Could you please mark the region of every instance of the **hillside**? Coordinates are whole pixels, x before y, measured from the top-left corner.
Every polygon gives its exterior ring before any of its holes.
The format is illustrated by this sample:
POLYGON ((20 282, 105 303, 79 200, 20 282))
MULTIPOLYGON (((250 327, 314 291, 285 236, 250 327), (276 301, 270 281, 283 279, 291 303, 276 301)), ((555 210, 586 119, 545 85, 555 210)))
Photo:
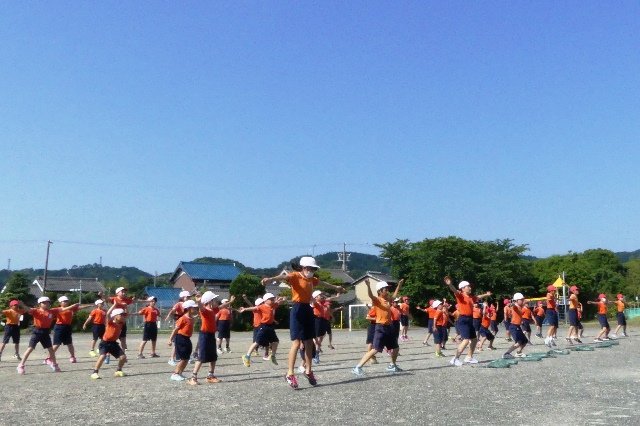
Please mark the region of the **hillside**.
POLYGON ((616 252, 615 254, 618 259, 623 263, 626 263, 627 261, 640 258, 640 249, 632 252, 616 252))

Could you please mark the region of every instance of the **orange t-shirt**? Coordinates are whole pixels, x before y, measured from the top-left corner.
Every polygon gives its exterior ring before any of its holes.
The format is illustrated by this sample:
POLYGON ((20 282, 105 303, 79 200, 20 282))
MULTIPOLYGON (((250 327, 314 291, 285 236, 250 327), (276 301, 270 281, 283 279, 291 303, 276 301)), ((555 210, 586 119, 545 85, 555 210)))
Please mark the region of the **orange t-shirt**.
POLYGON ((97 325, 101 325, 105 324, 106 312, 103 310, 99 308, 94 308, 89 315, 93 324, 97 325))
POLYGON ((509 306, 505 306, 504 309, 504 316, 507 320, 511 318, 512 314, 512 308, 509 306))
POLYGON ((370 320, 371 323, 374 324, 377 322, 375 321, 376 315, 376 311, 375 307, 372 307, 367 314, 367 317, 372 318, 374 319, 370 320))
POLYGON ((605 302, 600 301, 599 303, 598 301, 598 314, 605 315, 607 314, 607 306, 605 302))
POLYGON ((490 316, 490 320, 493 321, 497 321, 497 311, 495 308, 491 307, 490 309, 489 307, 490 316))
MULTIPOLYGON (((217 308, 211 308, 204 306, 200 306, 199 313, 201 321, 200 332, 203 333, 216 333, 217 327, 215 318, 220 309, 217 308)), ((176 322, 176 327, 182 318, 187 316, 186 315, 182 315, 176 322)), ((191 327, 193 328, 193 324, 191 327)), ((191 334, 188 335, 191 336, 191 334)))
POLYGON ((457 303, 457 308, 459 315, 466 316, 472 316, 473 312, 473 306, 478 300, 475 296, 471 295, 471 296, 465 294, 461 291, 456 291, 455 296, 457 303))
POLYGON ((391 305, 390 309, 392 322, 393 321, 400 321, 401 314, 400 310, 396 307, 392 305, 391 305))
POLYGON ((79 310, 79 306, 63 311, 60 311, 57 315, 56 319, 56 323, 59 325, 71 325, 74 313, 78 311, 79 310))
POLYGON ((556 303, 555 294, 554 292, 550 292, 546 294, 547 309, 551 309, 555 310, 556 308, 556 303))
POLYGON ((292 272, 287 275, 286 280, 291 287, 292 295, 292 301, 300 303, 311 303, 312 297, 313 287, 319 283, 320 279, 316 277, 308 278, 310 279, 305 278, 301 272, 292 272))
MULTIPOLYGON (((256 309, 252 311, 253 313, 253 327, 255 328, 260 326, 261 322, 261 314, 259 310, 257 309, 256 309)), ((258 307, 260 306, 262 305, 258 305, 258 307)))
POLYGON ((491 314, 488 308, 482 316, 481 322, 481 326, 485 328, 489 328, 490 324, 490 320, 491 314))
POLYGON ((427 307, 426 312, 428 316, 429 319, 435 319, 436 314, 437 310, 431 307, 427 307))
POLYGON ((617 312, 620 313, 624 312, 625 306, 625 302, 621 300, 617 300, 616 302, 617 312))
POLYGON ((111 303, 115 305, 115 309, 119 308, 124 310, 124 314, 123 315, 127 316, 128 312, 128 305, 129 305, 134 303, 134 299, 129 297, 112 296, 111 298, 110 296, 111 303))
POLYGON ((112 319, 109 319, 107 322, 104 333, 102 339, 104 341, 114 342, 119 338, 124 322, 120 323, 121 322, 116 322, 112 319))
POLYGON ((231 319, 231 313, 230 309, 226 308, 223 308, 219 310, 218 315, 218 320, 227 321, 231 319))
POLYGON ((314 316, 320 318, 324 318, 326 308, 324 304, 319 303, 314 300, 312 303, 314 316))
POLYGON ((517 326, 521 325, 522 319, 522 312, 521 308, 516 305, 513 305, 511 309, 511 322, 510 320, 511 325, 517 326))
POLYGON ((325 319, 330 321, 332 318, 331 305, 331 301, 327 300, 325 300, 325 301, 323 304, 325 308, 324 316, 324 320, 325 319))
POLYGON ((61 310, 60 308, 53 308, 46 310, 39 308, 29 308, 29 314, 33 317, 34 321, 34 326, 37 328, 47 329, 51 328, 52 323, 55 316, 59 314, 61 310))
POLYGON ((404 302, 399 305, 399 309, 402 315, 407 316, 409 315, 410 306, 408 303, 404 303, 404 302))
POLYGON ((434 324, 437 326, 446 326, 448 323, 448 314, 445 312, 441 310, 436 310, 436 313, 434 319, 434 324))
POLYGON ((541 306, 539 306, 535 308, 535 315, 539 317, 540 317, 544 316, 545 312, 544 308, 541 306))
POLYGON ((275 321, 275 313, 278 305, 274 303, 271 307, 265 304, 259 305, 257 310, 260 312, 261 318, 261 324, 272 325, 275 321))
POLYGON ((578 299, 576 295, 575 294, 571 294, 569 298, 569 309, 577 309, 578 305, 578 299))
POLYGON ((531 320, 532 318, 532 312, 530 308, 526 305, 524 305, 522 309, 522 318, 527 320, 531 320))
POLYGON ((145 322, 157 322, 158 317, 160 313, 158 309, 154 307, 148 306, 139 311, 138 313, 142 315, 143 315, 144 321, 145 322))
POLYGON ((20 309, 16 310, 10 309, 6 309, 8 310, 3 310, 2 312, 6 318, 6 324, 9 325, 19 325, 20 321, 20 316, 25 313, 24 312, 24 311, 20 309))
POLYGON ((176 320, 184 314, 184 309, 182 306, 183 301, 180 301, 173 306, 174 316, 174 320, 176 320))
POLYGON ((391 304, 384 297, 381 296, 372 298, 372 303, 375 309, 376 324, 389 325, 391 324, 391 304))
POLYGON ((175 325, 177 329, 177 334, 187 337, 191 337, 193 333, 194 321, 189 315, 184 315, 179 318, 175 325))
POLYGON ((482 316, 482 312, 481 308, 478 307, 474 305, 473 310, 473 318, 476 319, 480 319, 482 316))

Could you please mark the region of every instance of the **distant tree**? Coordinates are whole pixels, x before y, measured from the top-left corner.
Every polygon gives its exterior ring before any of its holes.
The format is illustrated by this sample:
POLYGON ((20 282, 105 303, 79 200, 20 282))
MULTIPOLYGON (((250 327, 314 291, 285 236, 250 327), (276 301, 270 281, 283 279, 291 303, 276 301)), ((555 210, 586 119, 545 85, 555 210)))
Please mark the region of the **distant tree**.
POLYGON ((245 306, 241 296, 245 294, 250 300, 254 300, 258 297, 262 296, 265 292, 265 288, 262 284, 260 278, 254 275, 242 273, 233 280, 230 286, 230 294, 235 295, 236 299, 233 305, 235 307, 245 306))
POLYGON ((625 295, 634 297, 640 296, 640 259, 634 259, 624 263, 627 270, 625 285, 623 292, 625 295))
POLYGON ((30 281, 25 273, 15 272, 10 276, 3 293, 0 296, 0 307, 7 307, 11 299, 15 299, 20 300, 28 306, 35 306, 36 298, 29 293, 29 289, 30 281))

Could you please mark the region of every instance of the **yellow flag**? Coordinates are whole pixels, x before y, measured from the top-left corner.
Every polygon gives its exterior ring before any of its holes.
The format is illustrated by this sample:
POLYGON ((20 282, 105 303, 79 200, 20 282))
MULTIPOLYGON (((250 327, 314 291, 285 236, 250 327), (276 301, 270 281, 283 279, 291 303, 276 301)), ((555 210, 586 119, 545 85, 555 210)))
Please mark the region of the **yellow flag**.
POLYGON ((564 285, 564 281, 561 276, 558 276, 558 277, 554 283, 552 284, 557 288, 559 288, 563 286, 564 285))

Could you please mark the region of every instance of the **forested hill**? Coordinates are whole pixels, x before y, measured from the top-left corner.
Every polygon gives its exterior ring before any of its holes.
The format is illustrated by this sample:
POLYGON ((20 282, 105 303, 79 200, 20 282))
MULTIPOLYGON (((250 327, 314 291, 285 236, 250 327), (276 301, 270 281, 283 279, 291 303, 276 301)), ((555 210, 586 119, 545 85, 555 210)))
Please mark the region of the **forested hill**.
POLYGON ((624 263, 630 260, 636 259, 640 259, 640 249, 632 252, 619 252, 615 253, 616 257, 623 263, 624 263))
MULTIPOLYGON (((47 271, 49 277, 69 276, 79 278, 97 278, 103 281, 118 281, 123 279, 129 282, 135 282, 143 278, 150 278, 152 275, 135 267, 129 267, 125 266, 117 268, 106 266, 102 266, 98 264, 89 264, 91 265, 75 266, 68 269, 52 270, 47 271)), ((5 283, 12 272, 21 272, 27 275, 28 281, 33 281, 36 277, 44 275, 44 269, 35 269, 29 268, 16 271, 0 270, 0 283, 5 283)))

